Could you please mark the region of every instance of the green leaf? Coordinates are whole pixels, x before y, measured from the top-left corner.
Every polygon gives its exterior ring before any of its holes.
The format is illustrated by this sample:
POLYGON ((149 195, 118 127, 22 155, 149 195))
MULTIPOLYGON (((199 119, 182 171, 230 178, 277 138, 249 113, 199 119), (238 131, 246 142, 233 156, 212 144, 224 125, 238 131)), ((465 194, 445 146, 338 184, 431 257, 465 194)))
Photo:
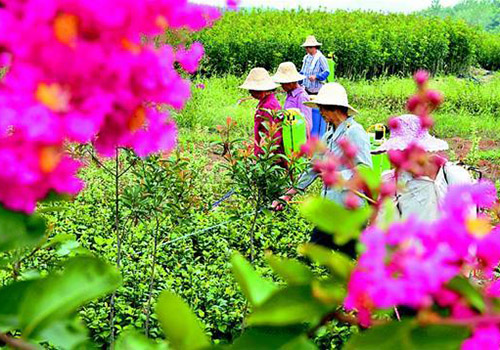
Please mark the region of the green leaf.
POLYGON ((411 337, 414 345, 414 349, 431 350, 452 350, 459 349, 464 340, 470 337, 470 331, 465 327, 438 325, 434 325, 434 326, 418 327, 412 330, 411 337))
POLYGON ((52 238, 46 243, 44 244, 44 248, 50 248, 55 246, 66 242, 70 240, 74 240, 75 238, 75 236, 71 234, 58 234, 52 238))
POLYGON ((88 341, 88 334, 87 330, 80 320, 76 318, 54 322, 51 326, 41 331, 39 337, 45 341, 49 342, 50 344, 62 349, 74 349, 88 341))
POLYGON ((314 350, 318 349, 317 346, 304 335, 296 339, 282 347, 282 350, 314 350))
POLYGON ((301 323, 317 323, 329 310, 329 308, 313 297, 311 286, 289 286, 275 293, 260 306, 255 308, 253 312, 248 319, 248 324, 256 326, 283 326, 301 323))
POLYGON ((232 258, 231 261, 233 273, 245 296, 254 306, 260 305, 270 297, 272 293, 276 291, 277 287, 272 283, 262 278, 253 268, 251 264, 238 253, 235 253, 232 258))
POLYGON ((199 321, 186 303, 178 296, 168 291, 164 291, 160 296, 157 304, 156 311, 159 320, 172 348, 178 350, 192 350, 201 349, 210 345, 210 341, 202 329, 199 321))
POLYGON ((164 344, 158 344, 149 339, 143 335, 134 331, 128 331, 120 335, 120 336, 113 348, 115 350, 166 350, 169 348, 164 344))
POLYGON ((33 215, 29 216, 22 213, 9 211, 0 206, 0 251, 7 251, 22 247, 34 245, 42 239, 46 230, 46 222, 40 215, 33 215))
POLYGON ((454 350, 459 349, 462 342, 469 336, 469 332, 465 327, 445 326, 436 326, 420 327, 413 321, 394 322, 381 326, 377 326, 353 336, 348 342, 344 348, 346 350, 377 350, 381 349, 388 350, 454 350))
POLYGON ((5 332, 19 328, 19 320, 18 316, 21 303, 24 299, 25 295, 28 290, 37 280, 25 281, 15 282, 0 289, 0 300, 2 301, 0 304, 0 331, 5 332))
POLYGON ((466 298, 469 303, 481 312, 484 312, 486 306, 482 294, 472 286, 470 282, 464 277, 457 276, 451 280, 448 284, 448 288, 458 293, 466 298))
POLYGON ((295 348, 286 348, 287 344, 289 344, 299 337, 307 330, 304 326, 294 325, 296 326, 282 327, 257 327, 249 328, 227 349, 236 350, 271 350, 284 349, 291 350, 295 348))
POLYGON ((280 258, 271 254, 266 256, 267 261, 275 273, 285 280, 288 284, 293 285, 300 285, 307 284, 311 283, 314 278, 314 275, 310 268, 300 262, 296 260, 284 258, 280 258))
POLYGON ((348 210, 336 203, 324 198, 309 198, 302 204, 301 209, 303 216, 316 225, 320 229, 325 232, 333 235, 335 243, 339 245, 343 245, 347 243, 351 240, 359 237, 361 231, 370 217, 373 209, 369 206, 365 206, 356 210, 348 210))
POLYGON ((365 166, 358 166, 358 171, 361 177, 365 182, 370 190, 371 191, 376 195, 377 195, 379 189, 381 184, 381 178, 372 168, 365 166))
POLYGON ((307 257, 319 265, 327 267, 334 275, 344 280, 348 279, 355 265, 353 260, 349 257, 342 253, 334 251, 318 245, 308 243, 299 247, 299 253, 307 257))
POLYGON ((51 323, 67 316, 86 303, 113 291, 121 284, 121 278, 119 272, 112 266, 98 259, 89 257, 81 257, 68 260, 62 273, 52 273, 49 277, 35 282, 26 293, 19 312, 20 323, 24 336, 28 336, 44 328, 48 327, 51 323))

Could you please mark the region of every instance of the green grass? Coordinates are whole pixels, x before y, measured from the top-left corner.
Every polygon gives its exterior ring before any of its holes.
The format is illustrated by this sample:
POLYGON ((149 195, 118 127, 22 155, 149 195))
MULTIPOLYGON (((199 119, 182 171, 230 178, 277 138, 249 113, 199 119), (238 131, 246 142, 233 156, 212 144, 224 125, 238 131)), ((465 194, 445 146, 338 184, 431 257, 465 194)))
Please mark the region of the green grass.
MULTIPOLYGON (((465 79, 459 79, 455 77, 438 77, 431 82, 431 87, 442 91, 446 97, 443 105, 434 115, 436 122, 434 133, 441 137, 452 137, 471 138, 471 130, 478 128, 478 135, 484 139, 500 140, 500 73, 490 77, 487 82, 479 84, 465 79)), ((207 85, 204 90, 193 88, 193 98, 188 104, 185 110, 177 115, 176 119, 181 127, 191 127, 205 128, 206 132, 210 133, 215 130, 216 125, 223 124, 228 116, 236 120, 245 132, 250 132, 253 124, 253 112, 256 104, 256 100, 250 100, 238 105, 238 100, 249 96, 247 92, 238 88, 244 78, 229 75, 224 77, 214 77, 200 81, 207 85)), ((406 99, 415 92, 415 85, 412 80, 392 77, 383 79, 354 81, 342 79, 338 81, 347 88, 352 105, 361 111, 357 120, 366 127, 379 122, 386 122, 389 117, 406 113, 405 109, 406 99)), ((280 100, 284 98, 283 94, 279 96, 280 100)))

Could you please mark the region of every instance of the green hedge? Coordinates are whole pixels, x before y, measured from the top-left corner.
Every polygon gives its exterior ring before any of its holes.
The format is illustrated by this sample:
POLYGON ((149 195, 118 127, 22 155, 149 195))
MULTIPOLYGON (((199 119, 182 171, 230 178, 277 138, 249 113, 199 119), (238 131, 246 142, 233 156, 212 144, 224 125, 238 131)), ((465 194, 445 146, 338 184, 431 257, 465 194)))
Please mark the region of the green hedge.
POLYGON ((483 68, 491 70, 500 70, 500 34, 485 33, 481 35, 480 47, 478 50, 478 62, 483 68))
POLYGON ((489 68, 497 67, 499 63, 498 50, 488 48, 494 45, 500 45, 500 36, 486 36, 484 32, 478 28, 469 26, 465 22, 448 19, 426 18, 416 15, 390 14, 357 11, 353 12, 339 11, 334 12, 299 10, 286 11, 272 10, 248 10, 237 12, 227 12, 212 28, 197 34, 194 38, 204 43, 208 58, 205 62, 206 73, 215 74, 226 73, 243 74, 256 65, 274 70, 282 61, 291 60, 300 66, 305 53, 301 45, 308 34, 313 34, 324 44, 322 49, 325 54, 335 52, 337 64, 337 73, 344 77, 355 78, 370 77, 393 74, 407 75, 422 67, 436 73, 449 73, 454 74, 464 71, 479 60, 489 68), (481 43, 487 39, 488 43, 481 43))

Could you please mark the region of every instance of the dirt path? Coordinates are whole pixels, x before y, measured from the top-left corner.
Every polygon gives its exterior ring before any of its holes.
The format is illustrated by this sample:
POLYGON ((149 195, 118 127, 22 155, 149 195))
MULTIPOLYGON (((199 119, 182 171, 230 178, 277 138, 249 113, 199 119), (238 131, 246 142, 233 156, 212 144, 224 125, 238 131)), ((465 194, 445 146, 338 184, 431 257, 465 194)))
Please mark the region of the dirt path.
MULTIPOLYGON (((472 141, 464 139, 457 137, 453 138, 447 139, 446 140, 450 145, 451 149, 455 152, 457 159, 461 160, 465 160, 471 151, 472 146, 472 141)), ((477 165, 477 166, 486 178, 496 181, 500 175, 500 161, 492 161, 483 159, 479 159, 477 165)), ((479 144, 479 151, 483 151, 496 150, 500 152, 500 141, 488 140, 481 140, 479 144)))

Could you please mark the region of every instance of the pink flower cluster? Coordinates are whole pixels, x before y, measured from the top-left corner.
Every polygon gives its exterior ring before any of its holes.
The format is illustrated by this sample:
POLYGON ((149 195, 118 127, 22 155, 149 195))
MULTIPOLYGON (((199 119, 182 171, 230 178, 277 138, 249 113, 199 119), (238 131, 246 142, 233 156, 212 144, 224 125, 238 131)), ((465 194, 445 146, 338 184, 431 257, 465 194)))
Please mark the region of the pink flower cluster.
POLYGON ((433 120, 430 115, 433 111, 441 105, 443 101, 443 96, 439 91, 427 89, 427 86, 429 78, 428 72, 424 71, 419 71, 414 75, 414 79, 418 87, 418 92, 408 100, 407 109, 420 117, 422 128, 427 129, 433 126, 433 120))
POLYGON ((37 200, 43 199, 50 191, 74 194, 83 186, 75 177, 79 165, 63 153, 64 142, 93 142, 100 153, 106 156, 113 155, 117 147, 132 147, 141 156, 172 149, 176 142, 176 128, 167 113, 160 113, 158 107, 163 104, 180 110, 190 96, 190 84, 173 68, 176 61, 187 73, 194 73, 204 52, 202 45, 196 42, 188 48, 165 45, 158 49, 143 43, 145 37, 176 29, 199 30, 211 24, 220 14, 215 8, 192 4, 185 0, 147 0, 143 1, 119 0, 87 1, 74 0, 4 0, 0 9, 0 66, 8 65, 8 72, 0 84, 0 203, 11 209, 32 213, 37 200))
MULTIPOLYGON (((349 310, 356 310, 363 325, 368 327, 371 323, 371 314, 378 309, 385 309, 397 306, 404 306, 419 310, 428 310, 434 305, 449 309, 452 318, 458 319, 479 315, 475 309, 467 303, 466 299, 447 287, 447 283, 456 276, 468 275, 471 270, 481 274, 485 279, 493 279, 493 271, 500 262, 500 227, 493 228, 487 217, 476 215, 475 207, 491 208, 496 200, 496 190, 493 184, 486 182, 476 184, 451 187, 443 205, 441 218, 433 223, 426 223, 411 219, 402 223, 394 223, 386 231, 372 225, 362 235, 361 241, 365 247, 358 264, 350 278, 345 306, 349 310)), ((489 288, 489 295, 500 297, 500 285, 494 283, 489 288)), ((482 323, 477 328, 475 337, 482 339, 481 332, 486 325, 482 323)), ((494 324, 495 329, 498 335, 498 324, 494 324)), ((476 349, 469 346, 463 349, 476 349)))
MULTIPOLYGON (((444 99, 442 95, 439 91, 428 89, 429 74, 425 71, 418 71, 414 76, 414 80, 417 86, 417 93, 408 99, 407 108, 411 113, 419 116, 421 129, 420 132, 424 132, 433 126, 434 122, 431 113, 442 104, 444 99)), ((414 143, 402 151, 392 150, 388 152, 389 159, 397 171, 405 171, 418 176, 425 172, 425 167, 429 167, 434 165, 441 166, 446 160, 440 157, 432 157, 416 143, 414 143), (430 162, 425 161, 430 159, 430 162)), ((400 127, 398 118, 391 118, 388 122, 389 127, 393 132, 400 127)))

